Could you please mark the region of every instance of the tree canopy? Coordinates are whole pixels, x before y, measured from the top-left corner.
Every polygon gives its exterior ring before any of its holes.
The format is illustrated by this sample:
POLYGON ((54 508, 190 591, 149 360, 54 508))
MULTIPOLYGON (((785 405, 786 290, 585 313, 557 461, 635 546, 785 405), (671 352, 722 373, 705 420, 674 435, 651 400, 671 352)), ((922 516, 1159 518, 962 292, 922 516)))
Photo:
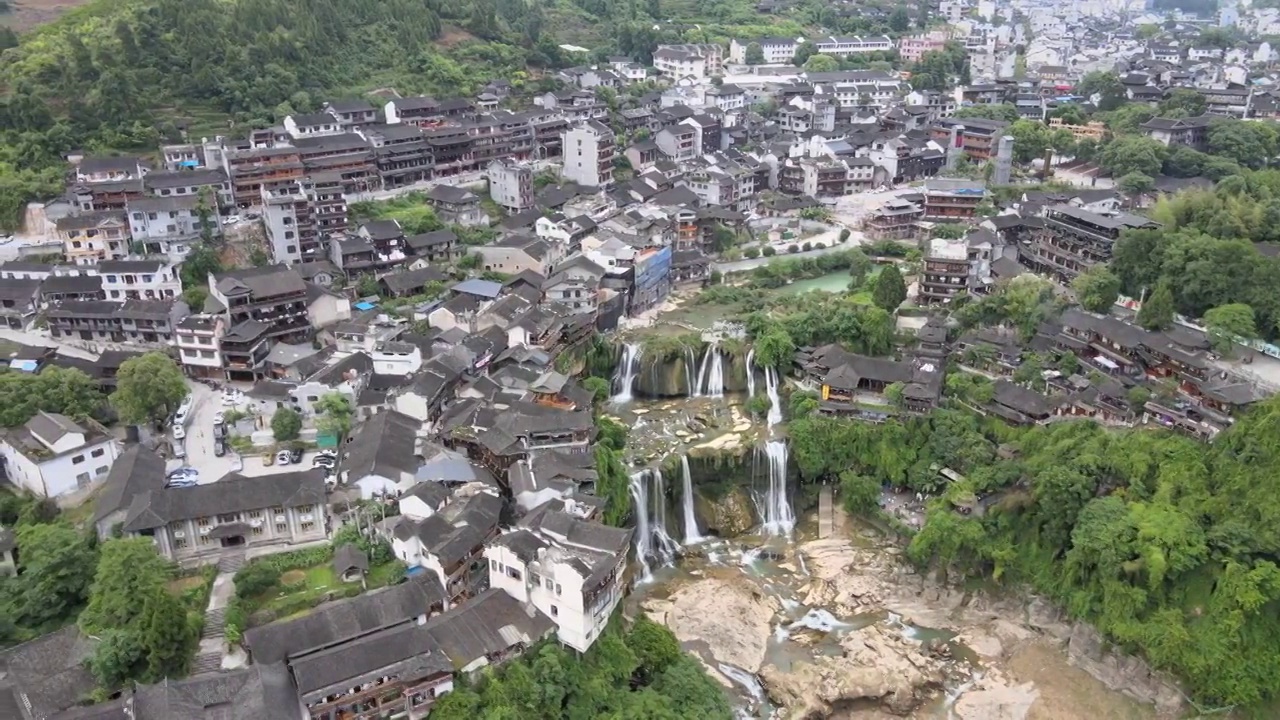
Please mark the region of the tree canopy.
POLYGON ((177 409, 188 390, 184 376, 175 362, 162 352, 150 352, 122 363, 117 375, 117 388, 110 398, 121 419, 130 424, 160 423, 177 409))

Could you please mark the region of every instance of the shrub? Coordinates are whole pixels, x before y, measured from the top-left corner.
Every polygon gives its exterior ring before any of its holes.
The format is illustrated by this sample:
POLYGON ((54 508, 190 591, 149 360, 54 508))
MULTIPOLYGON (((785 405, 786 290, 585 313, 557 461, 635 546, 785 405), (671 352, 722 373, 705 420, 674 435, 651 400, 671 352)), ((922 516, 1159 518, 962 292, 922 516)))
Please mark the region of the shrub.
POLYGON ((802 250, 807 252, 813 249, 813 243, 805 241, 802 246, 802 250))
POLYGON ((795 244, 791 244, 786 248, 788 254, 794 254, 799 252, 799 246, 795 244))
POLYGON ((851 232, 847 227, 840 232, 839 237, 839 242, 843 243, 847 241, 851 235, 851 232))
POLYGON ((262 594, 279 583, 282 571, 272 565, 262 562, 256 562, 245 566, 235 574, 234 580, 237 596, 243 598, 250 598, 262 594))
POLYGON ((762 255, 765 257, 772 257, 776 255, 776 249, 770 245, 766 245, 762 250, 762 255))
POLYGON ((813 243, 813 248, 818 249, 823 249, 827 246, 825 244, 820 242, 815 242, 817 243, 813 243))
POLYGON ((714 285, 720 284, 723 280, 723 274, 718 270, 714 270, 710 273, 709 280, 709 284, 714 285))
POLYGON ((280 573, 290 570, 306 568, 329 562, 332 558, 333 549, 331 545, 324 545, 311 548, 276 554, 254 560, 250 565, 268 565, 280 573))
POLYGON ((742 253, 744 257, 748 259, 752 259, 756 258, 760 256, 760 250, 755 247, 749 247, 744 249, 742 253))

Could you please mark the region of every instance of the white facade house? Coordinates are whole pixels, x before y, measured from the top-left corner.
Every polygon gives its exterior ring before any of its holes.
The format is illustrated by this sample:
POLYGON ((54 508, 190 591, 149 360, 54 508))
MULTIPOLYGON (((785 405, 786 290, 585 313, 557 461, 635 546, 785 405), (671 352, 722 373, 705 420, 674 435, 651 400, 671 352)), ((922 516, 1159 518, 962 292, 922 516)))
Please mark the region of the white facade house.
POLYGON ((552 510, 535 512, 529 525, 501 536, 487 546, 484 553, 489 565, 490 586, 501 590, 522 603, 530 603, 555 623, 561 643, 584 653, 599 636, 624 594, 626 557, 631 531, 607 526, 552 510))
POLYGON ((609 128, 596 120, 590 120, 578 124, 564 131, 562 136, 563 158, 563 175, 566 179, 591 187, 607 187, 613 184, 613 162, 617 152, 614 132, 609 128))
POLYGON ((735 38, 730 41, 729 54, 729 60, 734 63, 747 64, 747 50, 753 44, 759 45, 764 64, 776 64, 789 63, 793 61, 801 40, 790 38, 770 37, 741 40, 735 38))
POLYGON ((118 444, 101 426, 91 420, 77 422, 63 415, 40 411, 22 426, 8 429, 0 438, 0 454, 11 482, 36 496, 51 498, 89 487, 93 483, 106 477, 119 453, 118 444))
POLYGON ((814 41, 816 53, 838 57, 844 57, 856 54, 875 52, 886 52, 896 49, 893 41, 889 38, 884 36, 864 37, 855 36, 843 37, 834 36, 814 41))
POLYGON ((159 260, 113 260, 100 262, 97 273, 102 277, 102 288, 107 300, 120 301, 131 299, 151 300, 175 298, 181 294, 182 288, 177 264, 159 260))
POLYGON ((659 45, 653 53, 653 64, 660 74, 671 79, 692 78, 700 80, 723 74, 723 52, 720 46, 715 44, 681 44, 677 45, 659 45))
POLYGON ((175 329, 175 338, 184 372, 190 377, 214 377, 222 375, 223 359, 220 350, 220 340, 226 329, 225 319, 217 315, 191 315, 179 322, 175 329))

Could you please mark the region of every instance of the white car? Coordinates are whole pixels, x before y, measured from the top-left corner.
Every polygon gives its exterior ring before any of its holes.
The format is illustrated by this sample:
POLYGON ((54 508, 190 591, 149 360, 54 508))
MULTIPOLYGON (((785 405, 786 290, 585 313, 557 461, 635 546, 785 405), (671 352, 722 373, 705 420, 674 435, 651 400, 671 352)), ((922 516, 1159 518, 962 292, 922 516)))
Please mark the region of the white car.
POLYGON ((174 439, 180 441, 184 439, 186 434, 184 426, 179 424, 175 424, 172 429, 172 434, 174 439))
POLYGON ((180 443, 178 443, 173 446, 173 457, 180 459, 184 459, 186 456, 184 445, 180 443))
POLYGON ((276 465, 286 465, 291 464, 292 460, 290 452, 286 450, 280 450, 276 456, 276 465))
POLYGON ((233 225, 238 223, 242 220, 239 215, 230 215, 222 220, 222 224, 225 226, 233 225))
POLYGON ((231 407, 243 403, 245 399, 243 393, 237 392, 233 394, 225 394, 222 396, 221 403, 224 407, 231 407))
POLYGON ((222 425, 225 420, 225 416, 223 412, 220 411, 215 413, 213 417, 213 423, 216 427, 216 425, 222 425))

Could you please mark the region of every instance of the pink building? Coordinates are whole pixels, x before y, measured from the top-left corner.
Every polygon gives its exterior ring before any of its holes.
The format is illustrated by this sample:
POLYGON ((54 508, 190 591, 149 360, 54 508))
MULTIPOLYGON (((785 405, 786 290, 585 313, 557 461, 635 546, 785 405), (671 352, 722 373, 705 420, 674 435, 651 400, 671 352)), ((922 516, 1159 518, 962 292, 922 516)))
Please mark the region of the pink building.
POLYGON ((948 35, 942 31, 933 31, 928 33, 905 37, 899 39, 899 55, 904 61, 918 62, 924 53, 943 50, 948 35))

